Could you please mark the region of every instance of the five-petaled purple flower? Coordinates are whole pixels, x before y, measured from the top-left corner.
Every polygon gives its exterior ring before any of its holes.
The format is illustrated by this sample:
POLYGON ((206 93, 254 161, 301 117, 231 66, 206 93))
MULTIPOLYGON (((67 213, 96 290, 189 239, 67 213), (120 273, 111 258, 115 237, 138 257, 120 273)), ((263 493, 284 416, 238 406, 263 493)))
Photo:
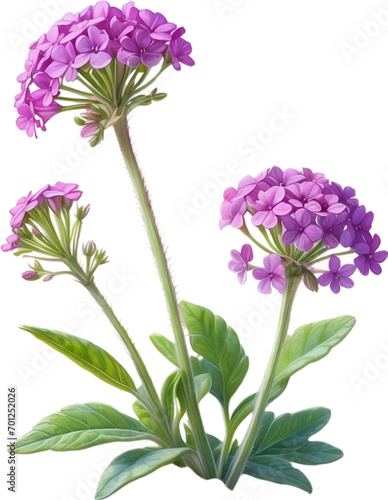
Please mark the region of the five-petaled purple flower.
POLYGON ((264 258, 264 268, 255 268, 252 273, 254 278, 261 281, 258 285, 258 290, 262 293, 267 294, 271 294, 271 285, 281 293, 284 293, 287 287, 287 282, 285 278, 285 269, 280 256, 276 254, 270 254, 264 258))
POLYGON ((341 268, 341 262, 338 256, 334 255, 330 257, 329 264, 329 271, 321 275, 318 279, 318 283, 322 286, 326 286, 330 285, 330 287, 333 293, 338 294, 340 291, 341 287, 348 288, 352 288, 354 284, 353 280, 349 278, 355 273, 356 266, 349 264, 343 265, 341 268))
POLYGON ((237 273, 238 280, 241 285, 245 283, 247 278, 248 263, 253 260, 253 253, 251 245, 247 244, 242 246, 241 253, 236 250, 232 250, 231 253, 232 260, 229 262, 228 267, 232 272, 237 273))
POLYGON ((268 229, 274 228, 279 222, 278 216, 283 216, 288 214, 293 210, 290 204, 283 202, 285 195, 285 188, 278 186, 274 186, 265 191, 259 191, 258 200, 253 207, 256 213, 252 216, 252 225, 259 226, 261 225, 268 229))
POLYGON ((321 239, 323 235, 323 230, 315 224, 314 225, 311 213, 305 209, 300 209, 295 212, 295 214, 284 218, 283 223, 285 230, 282 236, 282 242, 288 245, 294 244, 299 249, 306 252, 312 249, 314 245, 314 243, 321 239))
POLYGON ((388 256, 388 252, 383 250, 377 251, 381 243, 380 237, 376 233, 373 237, 369 236, 366 238, 366 242, 359 243, 354 246, 354 249, 359 256, 355 258, 354 263, 357 267, 362 275, 367 276, 370 270, 371 272, 377 275, 381 274, 382 269, 380 264, 386 260, 388 256))

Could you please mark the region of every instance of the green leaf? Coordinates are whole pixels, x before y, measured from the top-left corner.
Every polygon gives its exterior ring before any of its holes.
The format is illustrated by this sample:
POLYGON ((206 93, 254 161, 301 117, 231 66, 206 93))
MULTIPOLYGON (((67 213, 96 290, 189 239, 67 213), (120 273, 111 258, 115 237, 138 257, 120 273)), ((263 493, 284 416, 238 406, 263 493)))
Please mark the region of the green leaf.
POLYGON ((89 341, 72 335, 56 331, 26 326, 21 327, 21 329, 27 331, 83 368, 102 380, 115 387, 128 392, 133 393, 136 389, 134 382, 122 365, 116 359, 103 349, 89 341))
POLYGON ((190 336, 190 342, 193 350, 203 358, 200 362, 202 373, 210 373, 212 380, 211 392, 223 405, 227 405, 230 399, 241 384, 248 370, 249 362, 244 350, 235 331, 226 324, 224 320, 206 308, 182 301, 180 305, 190 336))
POLYGON ((132 406, 133 409, 136 415, 142 424, 148 429, 157 434, 158 430, 149 413, 145 407, 138 401, 135 401, 132 406))
POLYGON ((253 408, 254 401, 257 393, 255 393, 245 398, 238 406, 237 406, 232 415, 231 420, 232 429, 236 430, 245 418, 252 412, 253 408))
POLYGON ((341 450, 326 443, 317 441, 312 441, 290 453, 281 456, 288 461, 306 465, 318 465, 331 463, 338 460, 343 457, 343 453, 341 450))
POLYGON ((16 452, 20 454, 34 453, 48 450, 63 451, 82 450, 94 446, 111 442, 151 439, 155 437, 142 425, 137 420, 116 410, 110 406, 99 403, 88 403, 90 404, 68 406, 42 420, 27 434, 17 440, 16 452))
POLYGON ((312 492, 312 485, 306 476, 299 470, 295 468, 286 460, 272 456, 256 456, 250 458, 245 466, 244 473, 259 479, 273 482, 279 484, 291 485, 310 493, 312 492))
POLYGON ((164 356, 173 364, 177 367, 180 368, 178 360, 174 343, 162 335, 158 334, 151 334, 150 338, 153 344, 160 353, 164 356))
POLYGON ((194 380, 197 399, 198 403, 208 394, 211 388, 212 382, 212 381, 211 377, 209 373, 206 373, 195 376, 194 380))
POLYGON ((293 335, 287 337, 283 346, 279 362, 277 368, 274 382, 269 401, 272 401, 281 394, 285 388, 291 376, 306 366, 321 359, 327 355, 333 347, 340 343, 346 337, 353 327, 356 321, 352 316, 342 316, 337 318, 310 324, 301 327, 296 330, 293 335))
POLYGON ((181 370, 178 370, 169 375, 163 385, 161 392, 161 399, 163 406, 165 410, 170 423, 173 423, 175 413, 175 409, 176 387, 180 380, 181 376, 181 370))
POLYGON ((127 451, 114 459, 104 472, 97 487, 96 500, 101 500, 108 497, 126 485, 153 472, 162 467, 171 464, 183 456, 192 451, 190 448, 174 448, 168 449, 144 448, 127 451))
POLYGON ((268 422, 263 423, 263 427, 256 438, 252 452, 252 456, 263 455, 283 455, 287 453, 291 453, 307 443, 309 438, 321 430, 326 425, 330 418, 331 414, 330 409, 317 407, 305 410, 291 414, 287 413, 280 416, 273 420, 273 413, 267 412, 265 416, 268 422), (270 416, 272 415, 272 422, 270 416))
MULTIPOLYGON (((214 456, 215 461, 217 461, 220 455, 222 446, 222 442, 216 437, 210 434, 206 433, 207 438, 212 451, 214 456)), ((192 431, 190 427, 184 424, 184 428, 185 432, 187 446, 191 448, 196 449, 196 447, 192 431)), ((235 449, 233 447, 234 451, 235 453, 235 449)))

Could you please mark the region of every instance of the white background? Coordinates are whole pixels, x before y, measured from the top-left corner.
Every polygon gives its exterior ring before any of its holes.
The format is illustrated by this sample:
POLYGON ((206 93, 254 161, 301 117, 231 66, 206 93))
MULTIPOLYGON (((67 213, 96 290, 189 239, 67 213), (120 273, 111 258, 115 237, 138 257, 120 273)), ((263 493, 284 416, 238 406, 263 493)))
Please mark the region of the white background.
MULTIPOLYGON (((279 307, 279 296, 260 296, 252 279, 242 289, 226 267, 231 248, 240 248, 244 241, 238 230, 218 231, 219 207, 224 189, 214 184, 214 176, 224 181, 231 163, 235 169, 226 185, 236 185, 241 177, 275 165, 325 172, 330 179, 356 188, 360 201, 376 213, 374 227, 388 248, 387 212, 388 180, 387 140, 388 132, 388 2, 379 0, 305 1, 201 0, 194 2, 150 0, 136 4, 141 8, 160 9, 172 21, 185 26, 198 64, 179 73, 170 70, 158 87, 170 95, 165 101, 136 111, 129 121, 136 148, 148 184, 166 244, 180 298, 209 307, 236 328, 251 359, 251 368, 240 394, 241 398, 257 388, 273 341, 279 307), (267 130, 279 112, 289 116, 281 130, 273 133, 267 130), (261 151, 246 150, 246 142, 256 135, 261 151), (376 13, 385 12, 376 22, 376 13)), ((36 141, 16 129, 13 96, 19 91, 15 77, 22 72, 28 45, 65 12, 84 9, 82 1, 51 0, 52 15, 44 14, 45 1, 21 0, 3 5, 2 56, 2 154, 0 214, 0 233, 3 239, 9 234, 8 211, 19 197, 55 181, 78 182, 84 192, 83 201, 93 206, 85 224, 84 242, 91 238, 108 252, 111 262, 99 271, 97 279, 128 328, 159 386, 172 367, 153 348, 147 336, 156 331, 172 337, 160 287, 129 181, 112 131, 108 131, 105 142, 92 151, 81 139, 70 115, 55 117, 36 141)), ((304 289, 299 291, 292 320, 294 326, 347 313, 356 316, 358 321, 353 333, 329 357, 294 376, 285 394, 272 406, 276 414, 316 406, 331 407, 333 418, 318 438, 341 448, 346 456, 334 464, 317 467, 300 467, 314 484, 314 500, 333 498, 382 498, 386 487, 388 348, 386 319, 387 273, 381 276, 355 277, 356 286, 335 296, 325 288, 316 295, 304 289)), ((19 276, 27 267, 27 261, 5 253, 1 256, 2 357, 1 435, 6 443, 6 389, 10 384, 18 386, 18 435, 26 433, 42 418, 68 404, 101 401, 131 414, 132 400, 51 351, 16 326, 22 323, 73 332, 103 346, 135 374, 117 336, 80 286, 65 277, 48 283, 23 281, 19 276)), ((40 454, 18 457, 18 499, 23 500, 91 500, 100 473, 113 457, 136 444, 110 444, 81 452, 40 454)), ((188 470, 179 470, 170 466, 121 490, 114 498, 210 498, 230 500, 278 499, 283 494, 290 500, 306 499, 306 493, 296 489, 243 477, 233 493, 216 480, 205 483, 188 470)), ((213 397, 201 404, 208 431, 222 437, 222 416, 213 397)), ((1 488, 6 491, 6 456, 2 454, 1 488)))

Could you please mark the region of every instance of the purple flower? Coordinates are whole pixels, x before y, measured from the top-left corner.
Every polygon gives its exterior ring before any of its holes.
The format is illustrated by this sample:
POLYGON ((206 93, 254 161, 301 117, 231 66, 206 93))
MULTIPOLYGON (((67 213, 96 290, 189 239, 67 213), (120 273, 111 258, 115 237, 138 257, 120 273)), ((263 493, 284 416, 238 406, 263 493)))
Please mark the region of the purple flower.
POLYGON ((296 211, 294 215, 283 218, 284 231, 282 237, 282 242, 286 244, 294 244, 299 249, 306 252, 312 249, 315 242, 321 239, 323 235, 323 230, 313 223, 313 218, 310 212, 304 208, 296 211))
POLYGON ((228 267, 230 271, 237 273, 238 280, 241 285, 245 283, 247 278, 248 262, 253 261, 253 253, 251 245, 247 244, 242 246, 241 253, 236 250, 232 250, 231 253, 232 260, 229 262, 228 267))
POLYGON ((256 226, 264 225, 263 226, 269 229, 275 227, 278 223, 278 216, 283 216, 288 214, 292 211, 292 207, 287 203, 283 202, 285 195, 284 187, 274 186, 265 191, 261 191, 258 196, 258 201, 252 206, 256 213, 252 216, 252 223, 256 226))
POLYGON ((7 243, 2 245, 1 248, 2 251, 6 252, 11 251, 19 247, 17 243, 19 238, 18 235, 14 234, 13 234, 6 238, 7 243))
POLYGON ((306 181, 312 182, 317 184, 321 186, 322 187, 328 183, 329 183, 329 180, 325 178, 324 174, 320 173, 313 173, 311 169, 305 168, 303 168, 303 177, 304 175, 306 181))
POLYGON ((74 47, 73 42, 69 42, 65 45, 59 45, 54 48, 51 55, 53 61, 46 70, 47 74, 52 78, 64 77, 66 81, 71 82, 77 79, 78 74, 77 67, 74 63, 77 54, 74 47))
POLYGON ((318 202, 319 202, 321 206, 321 210, 318 215, 325 216, 332 214, 340 214, 346 210, 346 205, 339 203, 339 199, 337 195, 331 194, 324 194, 318 198, 318 202))
POLYGON ((166 19, 162 14, 158 13, 154 13, 148 9, 144 9, 139 11, 139 26, 149 32, 150 37, 155 40, 164 41, 171 41, 171 33, 178 27, 172 23, 168 23, 166 19))
POLYGON ((27 196, 20 198, 17 203, 16 206, 11 209, 10 212, 12 216, 11 221, 11 228, 18 229, 22 227, 24 218, 27 212, 31 211, 38 206, 42 204, 43 200, 42 193, 48 188, 48 184, 33 195, 31 190, 27 196))
POLYGON ((47 73, 38 73, 34 78, 34 82, 39 88, 39 90, 36 90, 31 93, 31 97, 37 100, 42 98, 42 102, 43 106, 49 106, 52 102, 54 98, 58 95, 59 91, 60 83, 59 78, 50 78, 47 73))
POLYGON ((318 225, 322 228, 324 233, 322 238, 324 243, 327 247, 331 249, 336 248, 339 244, 341 237, 345 227, 348 220, 348 213, 349 212, 345 211, 338 215, 330 214, 324 217, 319 216, 317 219, 318 225))
POLYGON ((94 122, 92 123, 88 123, 83 126, 81 130, 81 134, 80 134, 82 138, 87 138, 92 137, 97 133, 99 132, 100 128, 100 126, 98 122, 94 122))
POLYGON ((123 64, 125 64, 133 68, 137 68, 141 62, 145 67, 152 67, 158 65, 162 58, 162 53, 167 49, 166 44, 162 42, 154 41, 148 33, 144 30, 138 29, 134 34, 132 39, 128 37, 125 37, 120 40, 122 47, 118 50, 117 59, 123 64))
POLYGON ((355 189, 348 186, 344 188, 338 183, 333 182, 329 185, 326 185, 323 190, 324 194, 334 194, 338 196, 339 202, 344 204, 350 209, 359 205, 358 201, 355 197, 356 193, 355 189))
POLYGON ((345 247, 350 247, 356 244, 364 242, 366 237, 368 237, 373 222, 374 216, 373 212, 366 212, 365 206, 361 205, 363 206, 353 207, 351 213, 346 230, 342 234, 340 242, 345 247))
POLYGON ((171 40, 168 49, 172 59, 172 64, 174 68, 179 71, 181 70, 181 63, 190 66, 194 66, 195 64, 194 60, 190 56, 192 51, 192 47, 190 43, 185 40, 181 38, 171 40))
POLYGON ((73 201, 78 201, 82 195, 82 191, 78 190, 79 185, 71 183, 66 184, 61 182, 57 182, 54 186, 49 186, 47 190, 42 194, 47 200, 52 210, 56 213, 62 208, 69 210, 71 206, 73 201))
POLYGON ((78 68, 84 66, 88 61, 93 68, 98 69, 105 67, 111 62, 112 56, 104 50, 108 47, 109 41, 109 36, 105 30, 100 30, 94 26, 89 27, 87 32, 88 36, 83 35, 76 39, 76 48, 79 53, 76 57, 74 63, 74 67, 78 68))
POLYGON ((41 127, 40 121, 36 119, 33 104, 32 103, 29 105, 27 104, 23 104, 17 107, 17 110, 20 116, 17 118, 16 123, 19 130, 25 130, 28 136, 31 137, 35 135, 37 138, 36 131, 36 127, 41 127))
POLYGON ((284 293, 287 287, 287 282, 285 278, 285 269, 282 263, 280 256, 276 254, 272 254, 264 257, 264 268, 255 268, 252 273, 254 278, 261 281, 259 282, 258 287, 259 292, 266 294, 271 294, 271 285, 281 293, 284 293))
POLYGON ((317 199, 321 197, 322 191, 321 187, 319 185, 312 182, 304 182, 300 183, 295 183, 287 187, 287 195, 289 199, 289 203, 298 209, 304 208, 310 212, 317 213, 321 211, 321 206, 317 199))
POLYGON ((269 171, 267 181, 271 186, 287 186, 304 180, 304 176, 301 173, 294 169, 287 169, 283 172, 281 168, 275 166, 269 171))
POLYGON ((38 100, 33 102, 33 107, 36 115, 42 120, 41 128, 44 132, 46 129, 45 124, 62 109, 62 106, 55 101, 54 101, 48 106, 43 105, 43 97, 38 100))
POLYGON ((380 237, 376 234, 373 237, 369 236, 366 238, 366 242, 359 243, 354 246, 354 249, 359 256, 355 258, 354 263, 362 275, 367 276, 371 270, 376 275, 381 274, 382 270, 380 264, 386 260, 388 256, 388 251, 377 251, 381 243, 380 237))
POLYGON ((22 278, 26 280, 30 280, 34 281, 36 277, 37 279, 38 273, 36 271, 32 271, 26 271, 22 274, 22 278))
POLYGON ((244 223, 244 215, 246 212, 247 208, 245 200, 242 198, 237 198, 237 191, 233 188, 227 188, 224 193, 224 200, 221 206, 221 219, 219 223, 220 230, 229 225, 235 228, 241 228, 244 223))
POLYGON ((330 257, 329 264, 329 271, 321 275, 318 279, 318 283, 322 286, 326 286, 330 285, 330 287, 333 293, 338 294, 340 291, 341 287, 348 288, 352 288, 354 284, 353 280, 349 278, 354 274, 357 267, 351 264, 347 264, 341 267, 341 262, 338 256, 334 255, 330 257))

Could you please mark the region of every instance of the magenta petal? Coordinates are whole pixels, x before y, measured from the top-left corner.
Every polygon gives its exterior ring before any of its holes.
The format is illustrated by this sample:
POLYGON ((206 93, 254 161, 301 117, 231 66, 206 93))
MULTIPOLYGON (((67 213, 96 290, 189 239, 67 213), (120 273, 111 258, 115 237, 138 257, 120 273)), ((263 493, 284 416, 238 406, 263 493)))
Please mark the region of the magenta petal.
POLYGON ((269 277, 269 274, 267 269, 261 268, 254 268, 252 272, 253 277, 258 280, 262 280, 269 277))
POLYGON ((369 263, 367 259, 364 255, 361 255, 356 258, 355 258, 354 262, 357 267, 362 275, 366 277, 369 273, 369 263))
POLYGON ((308 226, 307 226, 304 231, 307 236, 314 242, 317 241, 322 238, 323 234, 323 230, 319 227, 313 224, 312 224, 308 226))
POLYGON ((282 242, 285 244, 289 245, 293 244, 295 240, 299 233, 297 231, 289 230, 287 231, 285 231, 282 236, 282 242))
POLYGON ((278 186, 274 186, 267 190, 265 194, 269 204, 273 206, 278 204, 279 203, 283 200, 285 195, 285 191, 283 187, 278 186))
POLYGON ((74 65, 75 68, 80 68, 89 62, 90 59, 92 55, 90 52, 85 52, 87 53, 82 53, 80 54, 75 58, 74 65))
POLYGON ((334 203, 328 207, 328 212, 335 214, 341 214, 346 208, 346 206, 341 203, 334 203))
POLYGON ((339 293, 341 288, 338 280, 334 278, 330 285, 330 287, 333 293, 337 294, 339 293))
POLYGON ((270 229, 274 228, 278 223, 278 219, 274 213, 272 212, 274 211, 268 211, 270 212, 266 212, 266 215, 263 220, 262 224, 265 228, 270 229))
POLYGON ((261 293, 266 294, 270 294, 271 292, 271 282, 273 280, 269 277, 264 279, 258 284, 258 289, 261 293))
POLYGON ((76 40, 76 48, 79 53, 87 53, 93 50, 93 46, 90 40, 87 36, 83 35, 76 40))
POLYGON ((353 287, 354 285, 354 284, 353 280, 348 277, 340 276, 339 281, 341 286, 348 289, 353 287))
POLYGON ((382 269, 380 265, 375 261, 371 259, 370 262, 370 269, 374 274, 378 275, 382 273, 382 269))
POLYGON ((290 204, 283 202, 282 202, 275 206, 273 210, 274 214, 281 216, 283 216, 287 215, 292 211, 292 207, 290 204))
POLYGON ((384 262, 387 258, 388 256, 388 252, 386 251, 378 251, 373 254, 373 260, 379 263, 380 263, 384 262))
POLYGON ((314 242, 305 234, 303 233, 296 237, 295 242, 295 246, 301 250, 305 252, 306 252, 312 249, 314 245, 314 242))
POLYGON ((341 262, 338 256, 334 255, 330 257, 329 264, 329 268, 332 273, 335 274, 338 272, 341 264, 341 262))
POLYGON ((311 222, 312 221, 312 217, 309 211, 304 209, 300 209, 295 212, 295 218, 300 227, 304 228, 308 226, 311 222))
POLYGON ((275 276, 272 281, 272 286, 279 291, 280 294, 284 293, 287 287, 287 282, 284 278, 277 276, 275 276))
POLYGON ((342 266, 340 270, 340 273, 341 277, 347 277, 347 278, 353 275, 356 270, 356 268, 354 265, 350 264, 345 264, 347 265, 342 266))
POLYGON ((264 258, 264 264, 266 269, 271 273, 273 273, 276 267, 282 264, 282 261, 280 256, 276 254, 270 254, 264 258))
POLYGON ((112 58, 112 56, 106 52, 99 52, 92 55, 90 61, 91 66, 96 69, 100 69, 106 66, 111 62, 112 58))
POLYGON ((145 53, 141 55, 141 60, 145 67, 152 67, 157 65, 162 59, 163 55, 160 53, 145 53))
POLYGON ((252 248, 250 244, 244 244, 241 250, 241 255, 245 262, 249 262, 253 260, 253 252, 252 248))
POLYGON ((317 201, 311 200, 313 201, 310 201, 305 204, 305 208, 311 212, 316 213, 320 212, 321 210, 321 206, 317 201))
POLYGON ((63 45, 59 45, 55 47, 54 48, 51 55, 51 56, 54 61, 60 62, 64 64, 68 64, 69 62, 69 56, 66 49, 63 45))
POLYGON ((319 285, 323 286, 327 286, 330 284, 334 277, 333 273, 329 272, 326 272, 319 277, 318 280, 319 285))
POLYGON ((54 61, 47 67, 46 71, 49 76, 53 78, 61 77, 64 73, 67 67, 66 65, 65 65, 61 62, 54 61))

